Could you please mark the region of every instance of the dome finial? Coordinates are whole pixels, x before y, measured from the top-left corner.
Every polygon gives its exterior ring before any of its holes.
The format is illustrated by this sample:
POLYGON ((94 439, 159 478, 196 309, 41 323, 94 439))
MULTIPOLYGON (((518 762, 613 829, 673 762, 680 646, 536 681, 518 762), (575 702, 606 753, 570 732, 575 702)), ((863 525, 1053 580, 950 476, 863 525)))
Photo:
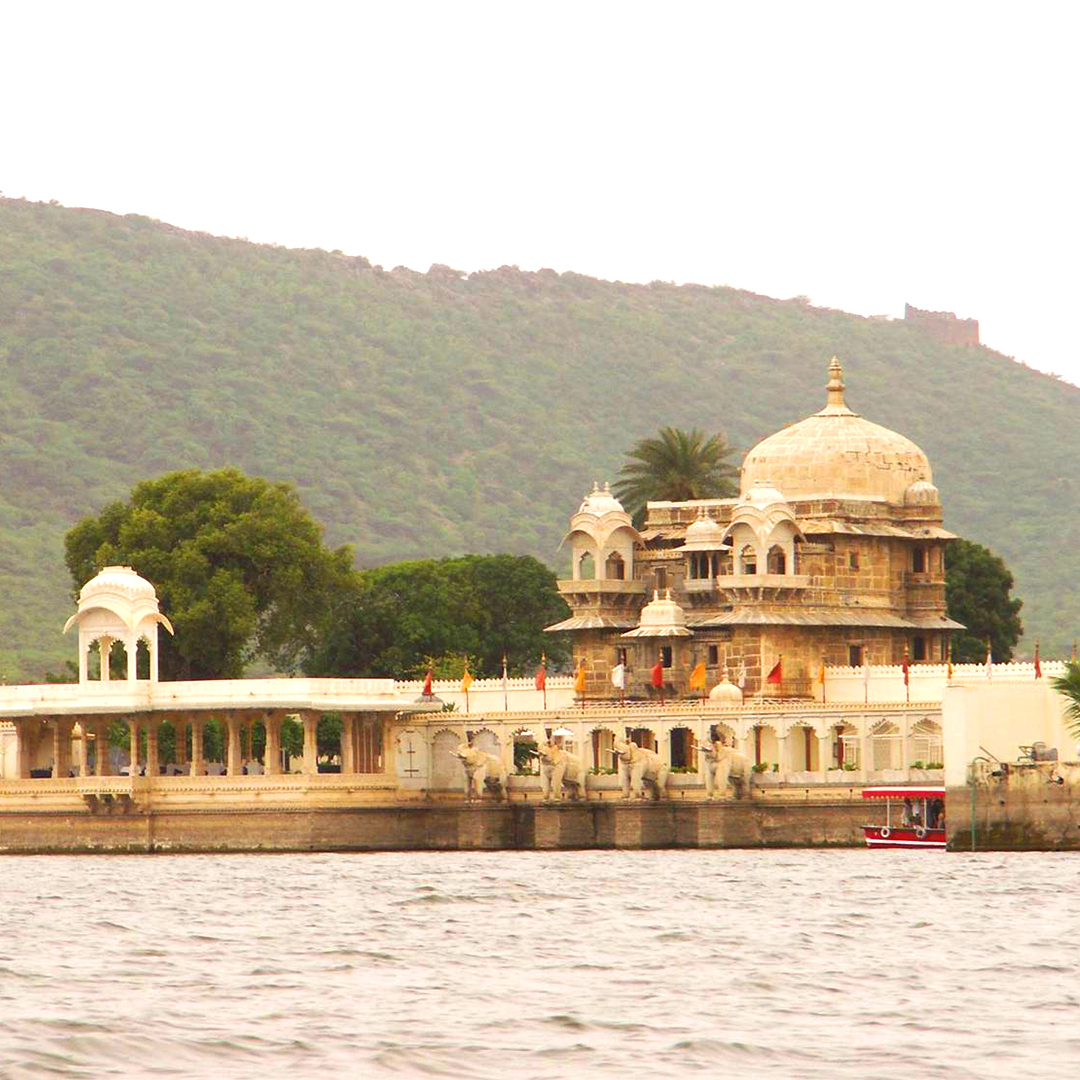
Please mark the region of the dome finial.
POLYGON ((827 385, 828 397, 828 405, 845 406, 844 394, 845 386, 842 367, 838 359, 834 354, 829 365, 829 381, 827 385))

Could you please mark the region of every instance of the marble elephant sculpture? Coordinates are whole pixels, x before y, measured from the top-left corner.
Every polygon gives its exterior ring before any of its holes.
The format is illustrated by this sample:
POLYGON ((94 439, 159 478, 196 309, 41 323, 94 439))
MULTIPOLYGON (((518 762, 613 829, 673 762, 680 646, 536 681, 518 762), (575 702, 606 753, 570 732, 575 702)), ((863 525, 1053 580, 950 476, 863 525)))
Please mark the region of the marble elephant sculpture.
POLYGON ((698 745, 697 749, 702 756, 703 769, 707 798, 712 799, 717 792, 725 798, 730 783, 738 800, 749 795, 753 772, 749 761, 744 755, 729 747, 720 739, 698 745))
POLYGON ((507 771, 500 758, 486 752, 468 743, 461 743, 454 754, 462 761, 465 773, 464 791, 466 800, 482 799, 486 790, 492 790, 496 795, 498 802, 507 799, 507 771))
POLYGON ((643 749, 630 740, 616 737, 613 741, 614 748, 611 752, 617 759, 624 800, 630 798, 632 792, 636 798, 644 798, 646 784, 652 789, 653 799, 658 800, 664 797, 670 766, 654 751, 643 749))
POLYGON ((539 759, 542 790, 542 798, 559 800, 563 799, 563 789, 564 785, 570 788, 573 799, 585 798, 585 784, 586 770, 581 759, 557 745, 549 743, 539 743, 535 754, 539 759))

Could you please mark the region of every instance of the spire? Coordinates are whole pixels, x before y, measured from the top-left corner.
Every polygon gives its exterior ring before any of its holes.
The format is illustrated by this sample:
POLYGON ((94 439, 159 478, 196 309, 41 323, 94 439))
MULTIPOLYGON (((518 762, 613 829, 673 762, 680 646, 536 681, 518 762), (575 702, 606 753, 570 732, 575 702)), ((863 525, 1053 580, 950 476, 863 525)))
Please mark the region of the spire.
POLYGON ((845 388, 842 367, 837 357, 833 356, 829 365, 829 381, 827 385, 828 397, 828 405, 845 407, 844 392, 845 388))

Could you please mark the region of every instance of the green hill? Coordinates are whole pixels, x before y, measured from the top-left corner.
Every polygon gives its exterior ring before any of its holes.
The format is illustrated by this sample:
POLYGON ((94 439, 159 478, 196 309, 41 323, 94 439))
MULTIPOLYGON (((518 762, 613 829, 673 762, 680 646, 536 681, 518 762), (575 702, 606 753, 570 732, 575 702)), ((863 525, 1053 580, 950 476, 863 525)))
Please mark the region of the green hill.
POLYGON ((58 636, 71 599, 61 555, 63 533, 77 518, 126 493, 136 480, 179 467, 236 464, 248 472, 293 480, 332 543, 353 542, 361 565, 465 551, 532 553, 552 563, 568 518, 592 480, 613 476, 631 442, 663 424, 721 429, 741 448, 821 407, 826 361, 835 352, 844 360, 852 407, 916 440, 930 456, 949 527, 1000 552, 1015 571, 1029 640, 1040 636, 1045 656, 1066 650, 1080 623, 1080 509, 1074 465, 1080 456, 1080 390, 987 349, 943 346, 909 326, 718 287, 613 284, 570 273, 508 269, 465 275, 444 267, 388 271, 337 253, 287 249, 187 232, 141 217, 0 199, 0 673, 9 678, 35 676, 73 654, 73 642, 58 636))

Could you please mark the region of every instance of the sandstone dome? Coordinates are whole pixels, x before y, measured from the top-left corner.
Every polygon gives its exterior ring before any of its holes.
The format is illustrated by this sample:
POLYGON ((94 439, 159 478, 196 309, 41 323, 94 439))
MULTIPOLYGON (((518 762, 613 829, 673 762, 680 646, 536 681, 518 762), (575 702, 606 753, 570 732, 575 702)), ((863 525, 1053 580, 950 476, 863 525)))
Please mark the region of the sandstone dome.
POLYGON ((819 496, 858 496, 903 505, 907 491, 918 482, 933 483, 928 459, 920 448, 904 436, 869 421, 849 409, 844 401, 844 384, 841 365, 835 356, 829 366, 828 403, 821 411, 766 438, 747 453, 741 472, 741 489, 745 498, 753 481, 763 476, 789 500, 819 496))
POLYGON ((589 513, 599 517, 612 512, 627 514, 623 506, 610 491, 609 485, 606 481, 602 490, 594 480, 593 490, 585 498, 578 509, 578 513, 589 513))
POLYGON ((724 527, 705 513, 704 508, 699 508, 698 518, 687 527, 683 550, 717 550, 723 545, 725 532, 724 527))
POLYGON ((743 695, 740 688, 730 682, 726 671, 723 679, 710 690, 709 697, 710 701, 721 704, 741 704, 743 700, 743 695))
POLYGON ((666 589, 664 597, 660 596, 658 591, 654 591, 653 599, 642 608, 638 627, 622 635, 622 637, 690 637, 692 632, 687 628, 686 616, 682 607, 672 599, 670 589, 666 589))

